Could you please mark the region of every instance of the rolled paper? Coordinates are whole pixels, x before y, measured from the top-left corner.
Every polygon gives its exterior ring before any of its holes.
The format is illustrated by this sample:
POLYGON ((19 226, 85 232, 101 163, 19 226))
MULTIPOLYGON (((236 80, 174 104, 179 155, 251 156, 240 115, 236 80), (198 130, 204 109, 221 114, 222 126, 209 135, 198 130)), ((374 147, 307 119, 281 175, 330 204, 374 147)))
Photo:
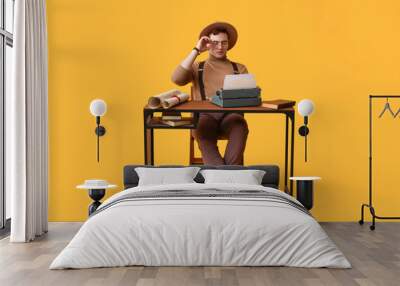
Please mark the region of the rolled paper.
POLYGON ((169 98, 173 97, 171 96, 176 96, 181 93, 179 90, 175 89, 173 89, 157 95, 150 97, 148 101, 148 107, 153 109, 158 108, 162 106, 162 102, 169 98))
POLYGON ((167 109, 178 104, 186 101, 189 99, 189 95, 185 93, 181 93, 177 95, 173 95, 172 97, 168 98, 161 102, 163 108, 167 109))

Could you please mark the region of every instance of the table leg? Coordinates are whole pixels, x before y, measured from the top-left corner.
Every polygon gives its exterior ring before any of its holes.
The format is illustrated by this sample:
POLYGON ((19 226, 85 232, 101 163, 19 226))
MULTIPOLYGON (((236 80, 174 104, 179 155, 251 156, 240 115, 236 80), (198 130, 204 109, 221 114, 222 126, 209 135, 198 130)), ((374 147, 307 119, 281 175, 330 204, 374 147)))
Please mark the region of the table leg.
POLYGON ((298 180, 296 183, 297 190, 297 194, 296 196, 297 200, 303 204, 306 209, 310 210, 313 206, 313 181, 311 180, 298 180))
POLYGON ((154 165, 154 129, 152 128, 148 129, 147 130, 147 135, 146 133, 148 144, 148 157, 146 165, 147 164, 154 165))
POLYGON ((89 206, 88 210, 89 216, 94 212, 97 210, 97 209, 101 204, 100 200, 104 197, 105 193, 105 189, 90 189, 89 192, 89 196, 94 202, 89 206))
MULTIPOLYGON (((295 121, 295 113, 293 112, 290 117, 291 121, 291 154, 290 175, 292 178, 294 175, 294 139, 295 121)), ((293 195, 293 182, 291 179, 290 184, 290 194, 293 195)))
POLYGON ((195 112, 192 114, 193 120, 194 129, 196 129, 198 125, 199 117, 200 113, 199 112, 195 112))
POLYGON ((285 158, 284 181, 285 187, 284 189, 286 193, 290 193, 290 191, 288 189, 288 175, 287 177, 288 169, 288 119, 288 114, 285 114, 285 120, 286 118, 285 127, 285 158))
POLYGON ((147 147, 148 142, 147 141, 147 116, 146 111, 143 111, 143 126, 144 136, 143 135, 144 142, 144 163, 146 166, 148 162, 147 161, 148 157, 147 152, 148 148, 147 147))
POLYGON ((149 112, 144 111, 144 123, 143 127, 144 131, 144 159, 145 165, 154 165, 154 129, 148 126, 148 122, 151 118, 154 115, 151 113, 147 113, 149 112))

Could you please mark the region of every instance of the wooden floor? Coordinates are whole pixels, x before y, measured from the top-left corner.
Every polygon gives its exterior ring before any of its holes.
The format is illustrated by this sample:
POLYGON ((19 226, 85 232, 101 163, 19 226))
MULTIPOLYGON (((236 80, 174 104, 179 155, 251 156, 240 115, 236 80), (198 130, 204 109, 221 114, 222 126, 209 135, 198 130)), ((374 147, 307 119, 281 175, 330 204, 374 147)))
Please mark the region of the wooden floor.
POLYGON ((7 237, 0 241, 0 286, 35 285, 69 286, 82 285, 138 285, 142 286, 165 285, 169 286, 190 285, 225 285, 229 286, 240 285, 344 285, 348 286, 355 285, 400 285, 400 223, 379 223, 375 232, 370 231, 367 225, 360 226, 356 223, 323 223, 323 227, 350 261, 354 267, 348 270, 330 269, 312 269, 281 267, 132 267, 77 270, 48 270, 49 264, 73 236, 80 227, 82 223, 50 223, 48 234, 32 243, 22 244, 10 244, 7 237))

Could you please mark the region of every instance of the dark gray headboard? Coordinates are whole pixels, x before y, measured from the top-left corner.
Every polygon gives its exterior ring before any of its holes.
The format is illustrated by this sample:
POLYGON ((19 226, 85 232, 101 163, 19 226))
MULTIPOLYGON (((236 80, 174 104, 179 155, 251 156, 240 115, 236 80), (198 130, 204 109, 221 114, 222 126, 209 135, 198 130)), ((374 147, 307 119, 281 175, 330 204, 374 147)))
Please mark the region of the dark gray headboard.
MULTIPOLYGON (((254 169, 267 171, 262 180, 262 185, 268 187, 279 188, 279 167, 275 165, 251 165, 247 166, 231 165, 211 166, 195 165, 191 165, 194 166, 199 167, 202 169, 208 169, 239 170, 254 169)), ((134 169, 137 167, 162 168, 175 167, 187 167, 182 165, 162 165, 158 166, 144 165, 128 165, 124 167, 124 189, 135 187, 138 185, 139 178, 137 174, 134 169)), ((195 179, 196 183, 204 183, 204 179, 199 172, 195 179)))

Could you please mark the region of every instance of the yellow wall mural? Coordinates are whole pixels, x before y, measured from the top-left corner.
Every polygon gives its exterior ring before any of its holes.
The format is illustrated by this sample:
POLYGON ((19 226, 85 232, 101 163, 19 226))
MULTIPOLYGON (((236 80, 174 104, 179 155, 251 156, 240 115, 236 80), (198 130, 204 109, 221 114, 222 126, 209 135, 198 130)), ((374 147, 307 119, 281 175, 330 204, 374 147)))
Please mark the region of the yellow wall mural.
MULTIPOLYGON (((310 118, 309 162, 304 163, 304 139, 296 134, 303 119, 296 113, 295 164, 295 176, 309 175, 323 177, 315 185, 314 216, 321 221, 355 221, 359 219, 360 204, 368 199, 368 94, 400 94, 400 1, 357 0, 215 1, 164 1, 48 0, 47 4, 49 52, 49 124, 50 162, 49 217, 50 221, 84 221, 87 217, 87 207, 91 202, 85 190, 78 190, 74 187, 89 178, 102 178, 118 185, 118 189, 108 191, 107 196, 122 190, 122 171, 125 164, 143 164, 143 107, 150 96, 175 87, 170 78, 173 70, 195 45, 199 33, 204 26, 215 21, 231 22, 239 32, 238 44, 227 54, 230 59, 245 64, 250 72, 256 76, 264 100, 283 98, 299 101, 306 97, 314 101, 316 110, 310 118), (95 118, 89 113, 89 103, 96 98, 105 99, 109 109, 102 121, 108 132, 100 141, 100 164, 96 160, 95 118)), ((393 215, 398 209, 400 194, 398 189, 400 118, 377 118, 384 102, 374 105, 375 127, 375 204, 380 215, 393 215)), ((281 168, 281 187, 283 186, 284 142, 284 115, 246 115, 250 129, 245 156, 245 164, 278 164, 281 168)), ((156 130, 155 164, 188 164, 189 132, 184 130, 164 131, 156 130)), ((400 101, 392 100, 392 106, 396 111, 400 106, 400 101)), ((178 88, 188 92, 189 86, 178 88)), ((205 60, 206 53, 199 57, 205 60)))

